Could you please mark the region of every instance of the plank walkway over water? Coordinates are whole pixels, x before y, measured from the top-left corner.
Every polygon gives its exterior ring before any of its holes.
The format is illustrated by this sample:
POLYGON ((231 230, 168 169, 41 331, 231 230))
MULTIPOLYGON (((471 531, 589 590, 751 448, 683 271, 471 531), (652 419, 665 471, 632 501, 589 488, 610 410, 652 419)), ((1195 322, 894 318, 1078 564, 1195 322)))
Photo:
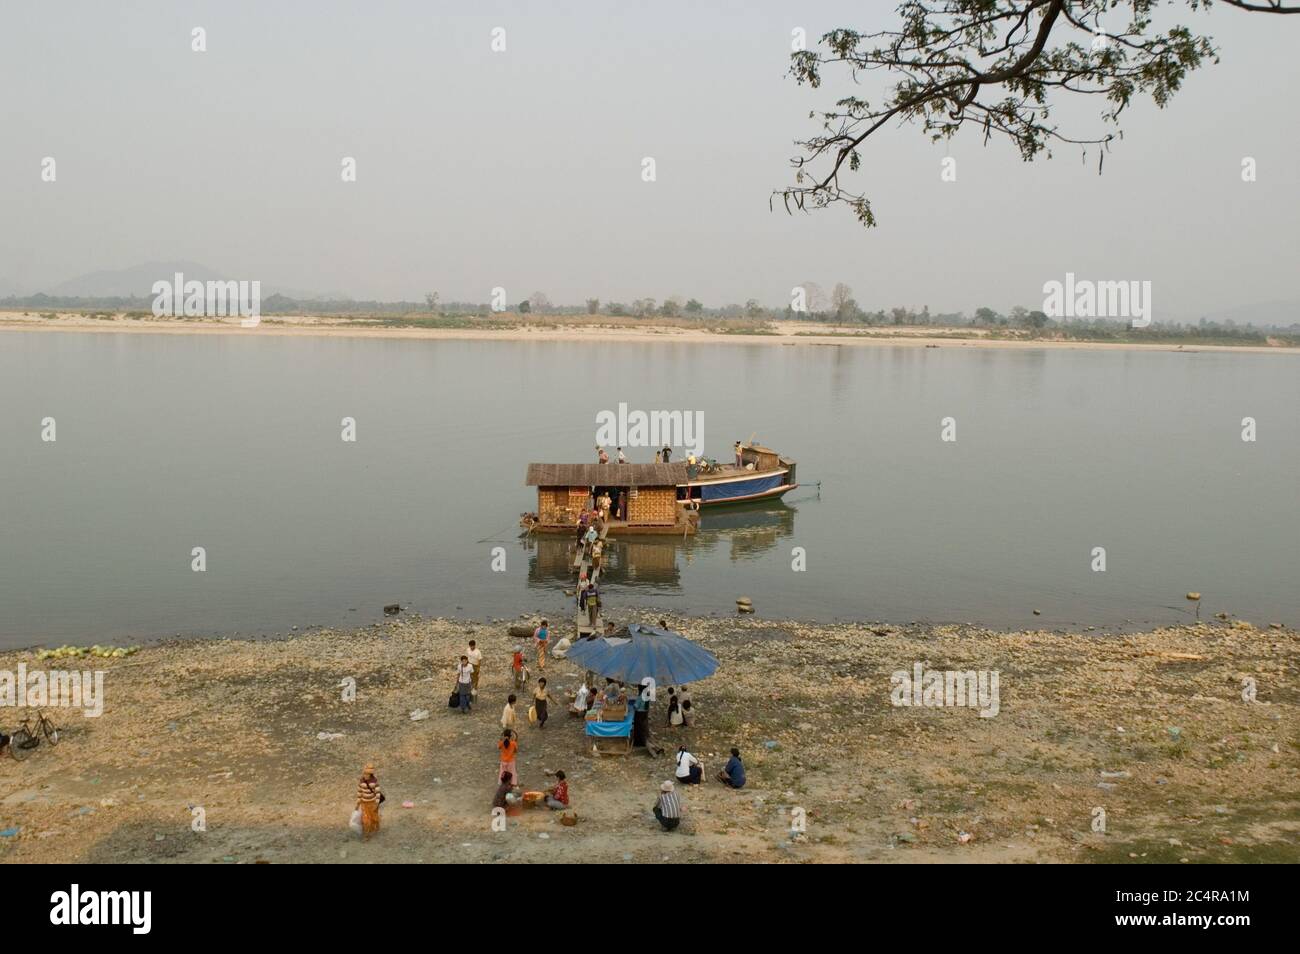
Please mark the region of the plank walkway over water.
MULTIPOLYGON (((578 546, 571 566, 579 580, 585 571, 590 579, 596 583, 600 570, 593 570, 590 559, 585 552, 585 547, 578 546)), ((606 542, 609 530, 607 523, 598 536, 603 546, 606 542)))

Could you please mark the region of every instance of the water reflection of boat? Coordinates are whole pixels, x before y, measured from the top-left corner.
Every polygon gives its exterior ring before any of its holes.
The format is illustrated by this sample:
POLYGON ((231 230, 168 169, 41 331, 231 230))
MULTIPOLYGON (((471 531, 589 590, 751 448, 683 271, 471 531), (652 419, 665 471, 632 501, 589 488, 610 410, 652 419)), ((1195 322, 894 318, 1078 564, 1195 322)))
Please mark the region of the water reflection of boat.
POLYGON ((795 509, 782 502, 763 501, 745 504, 739 504, 723 509, 711 510, 702 516, 700 531, 704 533, 713 531, 761 529, 766 528, 783 528, 787 533, 792 532, 795 509))
MULTIPOLYGON (((716 551, 725 544, 733 561, 752 559, 776 547, 780 541, 793 535, 796 509, 781 502, 769 501, 710 511, 702 515, 699 533, 690 537, 659 537, 607 538, 600 578, 601 586, 657 587, 676 588, 681 585, 682 564, 689 564, 696 558, 716 551)), ((528 580, 530 586, 573 586, 575 541, 567 536, 534 534, 523 539, 522 544, 530 554, 528 580)))
MULTIPOLYGON (((676 538, 645 538, 623 539, 610 538, 606 541, 600 579, 601 586, 617 585, 634 586, 676 587, 680 585, 679 542, 676 538)), ((574 544, 572 540, 551 535, 531 537, 524 546, 535 553, 529 562, 528 580, 530 585, 573 585, 574 544)))
POLYGON ((750 559, 777 546, 781 539, 793 535, 796 509, 777 500, 745 505, 739 505, 721 510, 712 510, 702 516, 700 531, 690 544, 688 552, 701 551, 709 552, 725 541, 729 546, 731 560, 750 559))

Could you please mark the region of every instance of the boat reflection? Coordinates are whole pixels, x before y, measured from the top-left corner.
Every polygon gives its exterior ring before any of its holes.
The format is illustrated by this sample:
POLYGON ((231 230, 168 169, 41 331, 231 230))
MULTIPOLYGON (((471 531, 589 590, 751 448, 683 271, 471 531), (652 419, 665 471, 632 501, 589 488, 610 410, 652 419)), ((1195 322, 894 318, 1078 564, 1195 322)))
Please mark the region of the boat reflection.
MULTIPOLYGON (((796 509, 777 500, 710 510, 703 514, 698 533, 691 537, 636 537, 620 539, 611 536, 607 541, 600 581, 602 586, 650 587, 665 589, 680 589, 682 566, 706 555, 726 551, 732 561, 754 559, 777 546, 781 539, 793 535, 796 509)), ((575 540, 566 536, 535 534, 521 538, 521 544, 529 555, 528 586, 550 588, 559 585, 572 585, 574 577, 575 540)))

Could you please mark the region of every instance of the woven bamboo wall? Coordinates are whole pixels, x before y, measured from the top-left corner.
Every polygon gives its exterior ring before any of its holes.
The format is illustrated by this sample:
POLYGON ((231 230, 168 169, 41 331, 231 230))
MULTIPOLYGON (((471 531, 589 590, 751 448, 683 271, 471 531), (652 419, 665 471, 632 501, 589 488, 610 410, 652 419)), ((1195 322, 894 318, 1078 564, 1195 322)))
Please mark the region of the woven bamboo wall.
POLYGON ((586 500, 585 487, 581 497, 571 495, 568 487, 538 487, 538 514, 542 524, 551 525, 572 523, 576 526, 577 518, 586 500))
POLYGON ((676 491, 674 487, 639 488, 637 495, 628 499, 628 523, 642 525, 673 525, 676 521, 676 491))

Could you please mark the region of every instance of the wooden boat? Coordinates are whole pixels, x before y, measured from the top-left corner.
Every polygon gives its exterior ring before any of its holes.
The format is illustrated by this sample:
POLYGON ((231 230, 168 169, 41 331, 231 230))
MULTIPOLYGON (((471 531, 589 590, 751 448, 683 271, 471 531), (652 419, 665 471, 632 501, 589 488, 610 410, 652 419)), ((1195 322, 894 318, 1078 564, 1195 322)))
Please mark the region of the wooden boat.
POLYGON ((579 515, 604 493, 615 502, 608 530, 615 534, 690 534, 698 528, 700 508, 778 498, 796 487, 796 462, 752 441, 738 446, 739 461, 720 462, 712 459, 644 464, 529 464, 525 483, 538 489, 537 512, 522 514, 521 527, 531 532, 575 532, 579 515))
POLYGON ((796 478, 796 462, 769 448, 750 442, 739 445, 740 462, 701 461, 693 468, 688 464, 687 480, 678 487, 678 499, 703 507, 750 502, 757 500, 778 498, 798 486, 796 478))

